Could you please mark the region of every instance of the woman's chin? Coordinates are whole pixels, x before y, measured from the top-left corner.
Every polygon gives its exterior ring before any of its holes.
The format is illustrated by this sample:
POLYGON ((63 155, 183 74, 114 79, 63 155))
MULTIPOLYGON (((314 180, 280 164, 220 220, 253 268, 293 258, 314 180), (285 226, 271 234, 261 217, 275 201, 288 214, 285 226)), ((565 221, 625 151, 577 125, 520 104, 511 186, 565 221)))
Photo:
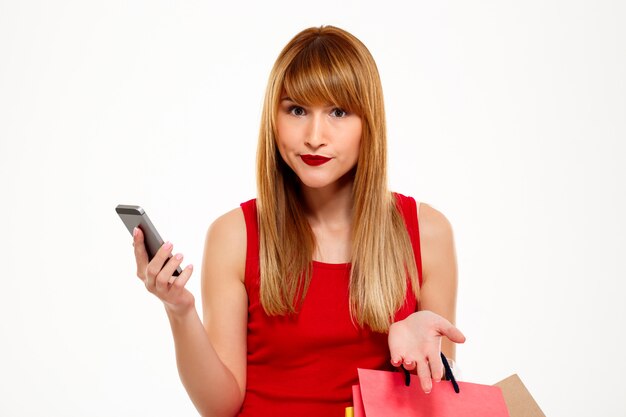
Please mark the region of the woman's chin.
POLYGON ((335 181, 328 180, 314 179, 300 179, 302 186, 311 189, 323 189, 337 182, 335 181))
POLYGON ((333 176, 334 177, 326 176, 305 176, 299 177, 301 185, 306 188, 317 190, 332 188, 341 188, 353 180, 353 176, 344 175, 339 177, 333 176))

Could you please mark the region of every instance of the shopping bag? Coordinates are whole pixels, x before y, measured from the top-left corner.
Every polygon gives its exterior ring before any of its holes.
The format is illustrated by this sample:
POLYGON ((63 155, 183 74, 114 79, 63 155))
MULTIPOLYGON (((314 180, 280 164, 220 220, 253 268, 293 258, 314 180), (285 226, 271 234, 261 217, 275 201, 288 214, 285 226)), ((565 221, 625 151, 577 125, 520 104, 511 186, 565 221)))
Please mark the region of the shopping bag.
POLYGON ((410 375, 410 385, 405 385, 405 376, 398 372, 392 372, 358 368, 359 384, 353 387, 354 417, 486 417, 510 417, 502 392, 499 387, 458 381, 459 393, 456 393, 451 383, 447 381, 433 383, 433 388, 429 394, 425 394, 422 390, 417 375, 410 375))
POLYGON ((540 408, 517 374, 513 374, 505 379, 493 385, 500 387, 502 391, 510 416, 511 417, 545 417, 545 415, 540 408))

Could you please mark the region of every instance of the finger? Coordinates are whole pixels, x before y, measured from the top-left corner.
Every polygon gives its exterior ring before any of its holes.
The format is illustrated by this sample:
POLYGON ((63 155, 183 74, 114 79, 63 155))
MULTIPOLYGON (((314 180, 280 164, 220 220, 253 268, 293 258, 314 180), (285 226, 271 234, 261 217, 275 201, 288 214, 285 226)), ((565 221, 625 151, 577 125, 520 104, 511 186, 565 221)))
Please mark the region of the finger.
POLYGON ((165 265, 158 274, 156 278, 156 286, 157 292, 163 291, 168 289, 168 285, 173 282, 175 277, 173 275, 174 272, 182 262, 183 258, 183 255, 179 253, 169 259, 165 265))
POLYGON ((152 260, 148 263, 146 277, 146 285, 150 291, 156 290, 156 279, 163 267, 168 258, 170 257, 173 246, 171 242, 165 242, 159 249, 152 260))
POLYGON ((404 368, 409 371, 416 369, 417 363, 417 362, 411 359, 409 359, 405 358, 403 364, 404 368))
POLYGON ((390 360, 391 364, 395 367, 399 367, 402 363, 403 361, 403 357, 399 352, 399 350, 395 348, 390 345, 389 347, 390 351, 390 360))
POLYGON ((443 363, 440 356, 430 357, 429 356, 428 361, 432 378, 436 382, 440 382, 443 377, 444 373, 444 368, 443 363))
POLYGON ((418 362, 417 367, 417 375, 420 381, 421 386, 423 391, 427 394, 431 392, 432 386, 432 378, 429 363, 425 360, 418 362))
POLYGON ((404 360, 403 355, 403 349, 397 346, 399 345, 397 339, 396 331, 398 324, 393 322, 389 329, 388 343, 390 355, 390 361, 393 367, 397 367, 401 366, 404 360))
POLYGON ((441 334, 446 336, 450 340, 455 343, 465 343, 466 339, 463 333, 455 326, 448 322, 448 323, 440 328, 441 334))
POLYGON ((184 268, 182 273, 177 277, 170 286, 169 291, 175 290, 174 291, 183 289, 186 284, 190 278, 192 274, 193 270, 193 265, 189 264, 184 268))
POLYGON ((443 317, 439 316, 438 324, 437 325, 439 334, 446 336, 450 340, 455 343, 464 343, 466 339, 462 332, 449 321, 443 317))
POLYGON ((142 230, 138 227, 136 227, 133 232, 133 242, 134 252, 137 268, 137 275, 140 279, 145 280, 145 272, 149 261, 147 252, 144 243, 144 238, 142 230))
POLYGON ((393 355, 390 361, 392 365, 392 366, 397 367, 401 366, 403 362, 403 360, 401 356, 399 356, 393 357, 393 355))

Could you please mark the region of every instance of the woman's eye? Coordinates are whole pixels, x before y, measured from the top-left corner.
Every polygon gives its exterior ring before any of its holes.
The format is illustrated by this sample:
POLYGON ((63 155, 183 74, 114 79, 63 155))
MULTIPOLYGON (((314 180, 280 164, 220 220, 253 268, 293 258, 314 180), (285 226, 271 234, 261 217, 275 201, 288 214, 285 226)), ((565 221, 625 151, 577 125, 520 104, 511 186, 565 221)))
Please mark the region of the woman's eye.
POLYGON ((347 112, 342 109, 338 108, 334 108, 331 114, 335 117, 341 118, 346 116, 347 114, 347 112))
POLYGON ((296 116, 303 116, 305 113, 304 109, 302 107, 296 106, 291 106, 289 109, 289 113, 290 113, 296 116))

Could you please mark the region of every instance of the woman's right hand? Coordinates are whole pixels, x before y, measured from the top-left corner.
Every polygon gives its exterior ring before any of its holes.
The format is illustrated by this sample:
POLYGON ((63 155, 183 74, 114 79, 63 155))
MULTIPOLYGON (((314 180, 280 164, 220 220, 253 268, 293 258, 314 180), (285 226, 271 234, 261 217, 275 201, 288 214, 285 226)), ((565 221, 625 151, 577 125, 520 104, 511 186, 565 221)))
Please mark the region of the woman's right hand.
POLYGON ((148 262, 148 255, 144 243, 144 236, 141 228, 135 228, 133 235, 133 244, 137 267, 137 275, 144 283, 148 291, 157 296, 164 304, 169 313, 182 315, 194 307, 194 295, 184 287, 192 275, 193 265, 188 265, 178 277, 172 275, 182 262, 183 256, 181 253, 171 257, 173 246, 170 242, 163 244, 152 260, 148 262))

